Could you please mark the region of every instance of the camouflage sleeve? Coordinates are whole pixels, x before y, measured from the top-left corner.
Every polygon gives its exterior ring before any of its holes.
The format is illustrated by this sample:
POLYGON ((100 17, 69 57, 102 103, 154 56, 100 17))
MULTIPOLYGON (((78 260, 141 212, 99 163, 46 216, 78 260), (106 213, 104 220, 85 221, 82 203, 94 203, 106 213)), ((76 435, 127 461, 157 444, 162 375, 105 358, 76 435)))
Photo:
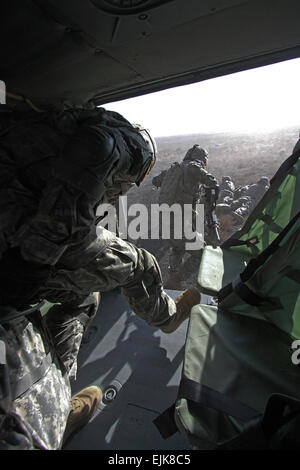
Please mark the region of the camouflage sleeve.
POLYGON ((53 178, 49 182, 45 189, 37 212, 28 222, 21 226, 12 239, 12 245, 20 247, 22 256, 27 262, 49 265, 55 265, 67 248, 71 245, 82 241, 87 235, 95 217, 93 209, 93 203, 87 196, 68 184, 63 182, 57 178, 53 178))
POLYGON ((69 303, 79 301, 91 292, 104 292, 112 290, 117 287, 121 287, 125 298, 135 313, 146 321, 151 326, 159 326, 167 321, 176 310, 174 301, 170 298, 164 290, 160 268, 155 257, 145 250, 117 237, 112 233, 99 226, 98 231, 98 237, 84 249, 78 251, 74 250, 69 254, 68 259, 64 256, 64 268, 57 270, 44 286, 43 297, 51 302, 69 303))
POLYGON ((153 176, 152 183, 152 184, 158 188, 159 187, 161 187, 162 183, 162 182, 167 171, 168 170, 165 170, 163 171, 158 175, 154 177, 153 176))
POLYGON ((60 448, 70 407, 71 389, 68 376, 58 359, 51 340, 46 332, 43 317, 37 313, 33 313, 30 321, 25 317, 9 321, 0 326, 0 448, 31 449, 45 449, 54 450, 60 448))
POLYGON ((199 183, 210 187, 214 187, 218 185, 218 182, 216 178, 205 170, 202 166, 197 163, 191 163, 187 168, 187 177, 191 182, 191 184, 198 182, 199 183))
POLYGON ((7 234, 11 233, 17 227, 21 217, 24 217, 25 207, 29 212, 35 209, 34 208, 35 204, 30 191, 25 188, 17 178, 14 166, 14 161, 11 155, 0 145, 0 207, 1 221, 0 225, 1 229, 0 234, 0 259, 4 252, 8 249, 8 243, 7 234))
POLYGON ((12 402, 10 392, 10 385, 8 371, 8 366, 6 360, 6 345, 4 341, 0 339, 0 390, 1 394, 0 401, 0 450, 28 450, 34 448, 31 436, 26 424, 16 414, 11 411, 12 407, 12 402))
POLYGON ((12 246, 19 246, 23 257, 26 261, 54 266, 68 247, 84 240, 95 220, 95 213, 97 201, 101 200, 105 190, 104 183, 113 171, 115 161, 117 157, 113 139, 107 134, 94 126, 85 126, 79 129, 66 145, 53 176, 49 178, 41 196, 37 212, 15 233, 11 241, 12 246))

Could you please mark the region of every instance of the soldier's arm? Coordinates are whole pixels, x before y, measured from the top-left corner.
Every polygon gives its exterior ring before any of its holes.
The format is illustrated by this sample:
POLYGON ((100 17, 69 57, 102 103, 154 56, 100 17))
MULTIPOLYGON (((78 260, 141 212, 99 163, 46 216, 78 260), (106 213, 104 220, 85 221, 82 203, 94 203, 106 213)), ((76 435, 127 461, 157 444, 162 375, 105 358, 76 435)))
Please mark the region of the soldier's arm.
POLYGON ((164 177, 167 172, 167 170, 162 171, 159 175, 155 176, 152 180, 152 184, 158 188, 161 187, 164 177))
POLYGON ((189 181, 193 184, 199 182, 197 183, 203 184, 210 187, 214 187, 218 185, 218 182, 216 178, 205 170, 201 165, 195 162, 196 163, 191 163, 187 168, 187 177, 189 181))
POLYGON ((216 178, 205 170, 203 169, 202 168, 201 178, 201 182, 202 180, 204 185, 211 187, 215 187, 218 186, 218 182, 216 178))
POLYGON ((104 182, 112 178, 113 169, 118 158, 117 149, 114 141, 108 134, 92 125, 82 125, 65 146, 58 165, 54 168, 54 175, 50 177, 42 195, 37 213, 25 224, 20 228, 14 238, 14 245, 19 246, 24 259, 29 262, 50 265, 56 264, 67 248, 84 240, 94 223, 97 203, 102 197, 105 191, 104 182))
POLYGON ((25 421, 21 420, 19 416, 12 412, 12 402, 10 392, 10 385, 8 377, 8 367, 6 359, 6 343, 0 338, 0 390, 1 394, 0 399, 0 450, 29 450, 34 449, 33 442, 27 425, 25 421))

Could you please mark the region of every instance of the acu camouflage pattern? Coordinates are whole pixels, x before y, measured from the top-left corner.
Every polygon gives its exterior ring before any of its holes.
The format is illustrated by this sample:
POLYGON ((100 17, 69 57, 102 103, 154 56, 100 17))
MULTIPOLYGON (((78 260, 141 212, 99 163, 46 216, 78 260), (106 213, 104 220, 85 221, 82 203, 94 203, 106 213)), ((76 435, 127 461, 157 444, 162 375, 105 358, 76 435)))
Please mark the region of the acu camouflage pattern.
POLYGON ((37 114, 0 112, 0 215, 0 255, 9 248, 18 247, 24 259, 30 262, 54 266, 68 247, 85 240, 95 219, 97 205, 105 199, 115 201, 124 184, 131 186, 137 177, 139 163, 143 163, 149 151, 143 139, 127 120, 116 113, 106 111, 102 108, 89 109, 71 108, 66 110, 37 114))
POLYGON ((40 292, 40 296, 50 301, 60 301, 62 305, 54 305, 45 316, 45 320, 48 334, 51 338, 50 345, 40 327, 25 319, 8 323, 4 337, 8 345, 9 369, 10 376, 20 380, 25 374, 30 375, 34 368, 41 364, 47 354, 45 343, 50 347, 54 358, 58 356, 49 367, 46 374, 22 396, 13 401, 13 408, 16 414, 21 417, 32 439, 34 448, 45 449, 56 449, 60 447, 70 406, 70 389, 69 378, 75 378, 77 365, 76 361, 83 333, 97 311, 99 298, 96 294, 90 295, 91 291, 107 291, 121 285, 123 295, 136 314, 142 318, 150 325, 159 327, 168 323, 176 312, 175 302, 164 292, 160 269, 154 257, 148 252, 118 238, 99 226, 99 236, 82 249, 82 246, 71 249, 60 263, 65 269, 57 269, 40 292))
POLYGON ((112 233, 98 225, 98 238, 93 238, 85 246, 70 248, 59 263, 55 271, 40 291, 40 295, 51 302, 60 302, 64 305, 72 305, 73 311, 76 304, 80 305, 91 292, 103 292, 112 290, 120 286, 124 296, 135 313, 146 321, 149 325, 158 327, 169 320, 176 310, 175 303, 163 290, 161 272, 156 260, 149 252, 117 237, 112 233))
POLYGON ((177 203, 182 205, 185 204, 192 204, 199 199, 201 192, 201 186, 204 185, 211 187, 217 186, 217 182, 215 178, 203 168, 203 164, 198 161, 192 161, 188 160, 181 163, 174 163, 164 175, 159 195, 159 203, 165 203, 172 204, 177 203))
MULTIPOLYGON (((163 291, 160 270, 155 260, 149 253, 118 238, 103 229, 96 236, 95 215, 97 206, 105 194, 96 193, 103 178, 108 188, 114 184, 112 171, 117 158, 114 152, 118 151, 106 129, 102 130, 96 127, 101 110, 70 110, 66 112, 20 118, 20 123, 13 120, 1 136, 0 153, 0 259, 13 248, 17 248, 25 261, 40 266, 50 266, 49 273, 38 286, 31 303, 44 299, 61 304, 52 308, 47 315, 47 326, 51 336, 51 349, 54 358, 45 375, 39 380, 22 396, 13 401, 14 410, 23 420, 19 425, 21 436, 30 435, 35 448, 48 449, 59 449, 70 405, 70 387, 67 371, 73 378, 76 374, 76 358, 84 329, 95 313, 96 304, 92 302, 89 306, 85 302, 92 292, 107 291, 120 286, 133 311, 151 325, 159 326, 169 321, 176 310, 174 301, 163 291), (79 176, 85 172, 77 170, 94 159, 100 155, 105 168, 105 175, 99 174, 99 178, 84 186, 79 176), (63 155, 62 168, 55 164, 57 157, 63 155), (73 175, 69 175, 67 170, 74 167, 75 161, 77 166, 73 175), (61 364, 56 356, 56 351, 65 365, 61 364)), ((7 329, 3 327, 1 331, 9 348, 9 371, 10 377, 26 374, 46 356, 46 348, 42 331, 29 320, 10 322, 7 329)), ((2 423, 14 421, 10 409, 7 415, 2 415, 2 423)), ((122 153, 130 159, 130 151, 124 139, 122 153)), ((17 281, 18 273, 12 265, 13 273, 17 281)))
MULTIPOLYGON (((175 203, 180 204, 183 212, 184 204, 190 204, 194 207, 196 203, 202 204, 204 201, 201 190, 203 186, 213 187, 217 186, 217 180, 209 173, 205 170, 202 163, 196 160, 185 160, 181 164, 177 163, 173 164, 169 170, 162 173, 159 177, 163 176, 159 197, 159 204, 166 203, 170 205, 175 203)), ((202 252, 191 251, 196 262, 192 262, 191 258, 182 265, 183 256, 187 252, 185 248, 186 239, 174 239, 174 230, 171 222, 170 232, 171 236, 169 243, 171 247, 171 254, 169 260, 169 268, 170 272, 179 272, 182 278, 191 275, 197 268, 202 252)))
POLYGON ((99 305, 100 297, 98 293, 94 293, 86 297, 84 301, 80 303, 69 303, 59 304, 52 306, 45 316, 46 326, 53 343, 55 350, 68 374, 70 380, 75 380, 77 372, 77 357, 81 344, 83 333, 96 314, 99 305))
POLYGON ((44 374, 22 394, 16 398, 14 395, 20 382, 29 379, 29 384, 36 370, 46 361, 48 350, 51 346, 42 332, 40 319, 32 321, 24 317, 9 322, 0 326, 0 339, 6 344, 6 353, 7 369, 10 385, 11 397, 5 410, 6 416, 1 415, 1 421, 0 442, 1 448, 48 449, 56 449, 60 448, 66 422, 70 409, 70 388, 68 376, 62 372, 63 368, 55 356, 55 352, 52 349, 52 359, 44 374), (5 426, 3 419, 11 424, 5 426), (17 422, 13 427, 14 418, 17 422))

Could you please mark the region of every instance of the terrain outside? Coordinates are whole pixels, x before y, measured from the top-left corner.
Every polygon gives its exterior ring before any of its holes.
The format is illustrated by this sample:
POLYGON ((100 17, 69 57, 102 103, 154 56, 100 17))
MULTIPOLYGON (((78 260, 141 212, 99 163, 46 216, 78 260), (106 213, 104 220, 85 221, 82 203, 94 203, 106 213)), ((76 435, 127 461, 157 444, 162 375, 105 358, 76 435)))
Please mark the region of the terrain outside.
MULTIPOLYGON (((262 176, 272 177, 284 160, 290 156, 294 146, 298 139, 299 128, 293 127, 266 133, 247 134, 229 133, 183 135, 156 138, 158 150, 157 162, 150 174, 139 188, 135 187, 128 192, 128 206, 135 203, 145 204, 150 212, 150 205, 158 202, 158 192, 151 182, 152 178, 175 162, 181 162, 187 150, 196 143, 208 151, 208 165, 207 170, 211 173, 220 181, 223 176, 231 176, 236 187, 255 183, 262 176)), ((132 240, 135 244, 148 250, 157 257, 162 271, 164 282, 168 276, 168 243, 164 240, 143 240, 132 240)))

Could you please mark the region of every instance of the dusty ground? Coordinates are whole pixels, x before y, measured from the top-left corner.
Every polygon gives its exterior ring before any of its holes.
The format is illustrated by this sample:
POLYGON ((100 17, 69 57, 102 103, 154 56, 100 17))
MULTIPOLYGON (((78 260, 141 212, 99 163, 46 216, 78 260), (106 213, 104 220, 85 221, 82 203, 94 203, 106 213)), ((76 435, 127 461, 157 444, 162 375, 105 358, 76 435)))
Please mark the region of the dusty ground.
MULTIPOLYGON (((157 190, 152 186, 151 179, 176 161, 180 162, 187 151, 193 144, 197 143, 208 151, 209 156, 208 171, 221 181, 221 176, 231 176, 236 186, 254 183, 262 176, 272 177, 284 160, 291 154, 298 137, 299 128, 287 128, 275 132, 256 134, 228 134, 230 133, 163 137, 157 138, 158 154, 157 162, 149 177, 145 181, 140 188, 133 188, 128 194, 128 205, 138 202, 145 204, 149 208, 151 203, 157 202, 157 190)), ((139 240, 134 243, 149 250, 158 258, 162 271, 165 280, 168 276, 167 272, 168 256, 168 246, 164 240, 139 240)))

